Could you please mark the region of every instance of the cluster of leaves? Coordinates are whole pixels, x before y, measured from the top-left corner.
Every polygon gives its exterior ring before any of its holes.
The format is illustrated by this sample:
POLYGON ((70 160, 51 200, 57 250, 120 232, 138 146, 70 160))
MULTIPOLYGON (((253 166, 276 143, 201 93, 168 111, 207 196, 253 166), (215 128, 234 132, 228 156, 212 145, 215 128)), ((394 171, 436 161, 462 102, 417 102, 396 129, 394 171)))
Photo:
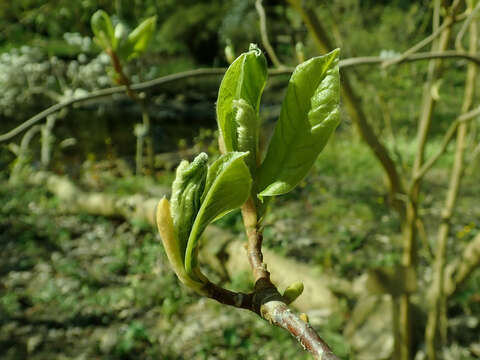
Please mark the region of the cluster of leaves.
POLYGON ((130 31, 124 22, 118 22, 114 28, 108 13, 102 10, 98 10, 92 15, 91 24, 95 43, 110 56, 112 63, 114 72, 111 74, 113 79, 118 83, 127 85, 129 82, 123 73, 123 64, 127 63, 142 54, 146 50, 150 40, 155 32, 156 24, 156 16, 149 17, 142 22, 134 29, 130 31))
POLYGON ((199 154, 191 164, 184 160, 178 168, 172 190, 171 203, 166 199, 161 200, 157 209, 157 225, 172 267, 183 283, 201 293, 207 280, 200 270, 197 259, 199 238, 208 224, 242 205, 250 198, 259 219, 263 218, 268 200, 272 197, 289 192, 304 178, 339 123, 339 90, 338 49, 320 57, 313 58, 299 65, 292 74, 277 125, 263 161, 258 146, 260 127, 259 111, 261 96, 267 80, 267 65, 265 57, 256 45, 251 45, 250 50, 237 58, 228 69, 220 86, 217 104, 217 118, 223 155, 209 166, 207 154, 199 154))
POLYGON ((104 10, 99 10, 93 14, 91 21, 91 25, 95 36, 94 40, 105 52, 114 51, 123 60, 129 60, 137 57, 146 50, 149 41, 155 31, 156 23, 156 16, 148 18, 142 22, 133 30, 129 32, 127 27, 124 23, 120 22, 114 28, 111 20, 108 14, 104 10))

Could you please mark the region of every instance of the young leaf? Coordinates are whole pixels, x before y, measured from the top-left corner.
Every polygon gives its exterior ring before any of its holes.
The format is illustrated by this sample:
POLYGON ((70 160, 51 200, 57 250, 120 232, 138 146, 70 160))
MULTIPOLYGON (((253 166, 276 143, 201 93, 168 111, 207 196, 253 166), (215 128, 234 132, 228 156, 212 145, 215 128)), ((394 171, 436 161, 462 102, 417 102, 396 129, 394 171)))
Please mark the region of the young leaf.
POLYGON ((207 173, 207 165, 208 157, 206 153, 201 153, 190 163, 185 160, 181 162, 176 171, 176 177, 172 185, 171 210, 173 217, 173 223, 176 230, 176 235, 179 242, 179 248, 183 259, 187 245, 188 238, 201 204, 201 197, 204 190, 207 173))
POLYGON ((138 56, 145 51, 151 38, 152 37, 156 27, 156 16, 151 16, 153 17, 148 18, 138 25, 128 36, 128 41, 130 45, 131 51, 128 57, 129 60, 133 58, 138 56))
POLYGON ((256 153, 258 152, 259 124, 258 115, 253 107, 243 99, 234 100, 232 104, 235 115, 235 121, 237 128, 237 150, 241 152, 250 152, 246 158, 245 161, 253 177, 256 171, 256 153))
POLYGON ((251 44, 249 51, 239 56, 229 67, 220 85, 217 103, 217 119, 219 128, 225 147, 226 152, 233 151, 250 151, 247 162, 251 170, 255 169, 251 165, 256 163, 259 129, 260 125, 258 117, 260 98, 266 83, 267 73, 267 68, 266 59, 256 45, 251 44))
POLYGON ((92 15, 91 20, 91 27, 93 32, 95 36, 95 40, 100 47, 104 50, 107 50, 108 48, 115 49, 116 47, 116 40, 114 34, 114 30, 109 16, 106 12, 102 10, 98 10, 92 15))
POLYGON ((283 294, 283 297, 286 303, 289 304, 296 300, 303 292, 304 288, 303 282, 297 281, 288 286, 285 290, 283 294))
POLYGON ((175 231, 170 209, 170 204, 166 198, 164 198, 157 204, 156 219, 157 227, 165 250, 171 266, 177 275, 180 281, 189 287, 201 293, 203 283, 191 279, 186 273, 183 262, 183 253, 181 253, 175 231))
POLYGON ((117 45, 115 50, 117 54, 122 61, 126 60, 131 53, 132 52, 130 43, 128 39, 129 32, 128 28, 124 22, 118 22, 114 29, 114 33, 115 39, 117 45))
POLYGON ((328 54, 320 57, 313 58, 297 66, 289 82, 286 96, 283 102, 279 121, 276 126, 264 160, 259 169, 258 178, 260 192, 258 197, 279 195, 289 192, 303 179, 313 165, 315 160, 326 144, 329 138, 339 123, 339 89, 338 48, 328 54))
POLYGON ((245 164, 244 159, 249 153, 230 152, 222 156, 209 167, 206 179, 205 188, 201 200, 201 205, 189 236, 185 257, 185 268, 188 275, 195 279, 198 274, 197 256, 198 248, 198 240, 208 224, 229 212, 241 206, 249 197, 252 181, 249 170, 245 164))

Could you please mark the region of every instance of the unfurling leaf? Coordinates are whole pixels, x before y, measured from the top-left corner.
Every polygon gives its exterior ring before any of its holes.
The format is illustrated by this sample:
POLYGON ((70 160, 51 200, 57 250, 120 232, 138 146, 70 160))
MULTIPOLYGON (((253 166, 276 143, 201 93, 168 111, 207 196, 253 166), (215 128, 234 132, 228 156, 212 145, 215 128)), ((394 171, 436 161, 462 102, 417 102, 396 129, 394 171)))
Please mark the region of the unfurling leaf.
POLYGON ((259 197, 280 195, 289 192, 304 178, 313 165, 315 160, 326 144, 329 138, 339 123, 339 80, 338 57, 339 50, 337 49, 324 56, 313 58, 297 66, 289 82, 286 96, 283 102, 279 121, 276 125, 266 156, 258 171, 259 197))
POLYGON ((98 10, 92 15, 91 20, 91 27, 95 37, 94 39, 99 46, 104 50, 116 48, 116 39, 114 33, 114 29, 111 21, 109 16, 106 12, 102 10, 98 10))
POLYGON ((260 123, 258 115, 261 96, 266 83, 267 73, 267 65, 265 57, 257 46, 252 44, 249 51, 240 55, 229 67, 221 83, 217 101, 217 119, 221 137, 224 143, 226 152, 233 151, 249 151, 247 163, 253 175, 255 167, 258 148, 258 139, 260 123))
POLYGON ((181 162, 176 171, 176 177, 172 185, 171 207, 173 216, 173 221, 178 239, 181 253, 184 254, 186 249, 189 235, 197 214, 200 208, 201 202, 201 197, 203 193, 208 167, 207 168, 208 156, 204 153, 200 153, 191 164, 185 160, 181 162))
POLYGON ((114 32, 116 44, 115 50, 117 55, 122 61, 126 60, 131 52, 131 46, 128 40, 129 30, 128 26, 124 22, 120 22, 115 25, 114 32))
POLYGON ((198 268, 197 260, 198 246, 198 240, 208 224, 229 212, 238 208, 246 201, 249 196, 252 182, 249 170, 245 164, 244 159, 249 153, 232 152, 223 155, 210 166, 209 166, 204 190, 201 199, 201 206, 196 217, 189 236, 185 257, 185 268, 188 275, 195 279, 198 268))
POLYGON ((131 50, 128 56, 128 60, 138 56, 144 52, 147 48, 149 42, 155 31, 156 25, 157 16, 153 16, 148 18, 138 25, 128 36, 128 41, 130 45, 131 50))
POLYGON ((293 302, 295 300, 303 293, 304 287, 303 283, 298 281, 290 285, 286 288, 283 294, 283 297, 286 303, 289 304, 293 302))
POLYGON ((248 153, 231 152, 222 156, 211 165, 207 166, 208 157, 204 152, 197 156, 192 162, 182 161, 178 167, 172 189, 171 204, 165 198, 160 201, 157 208, 157 225, 170 262, 179 279, 188 286, 194 288, 197 292, 201 292, 202 286, 198 285, 208 281, 199 269, 197 260, 199 239, 208 224, 242 205, 247 199, 250 193, 252 179, 244 160, 248 153))
POLYGON ((241 152, 249 152, 246 158, 246 162, 251 172, 252 176, 254 176, 256 169, 256 153, 258 152, 259 122, 258 115, 253 107, 243 99, 234 100, 232 105, 235 112, 235 120, 237 128, 237 150, 241 152))
POLYGON ((199 292, 200 292, 203 286, 202 282, 192 280, 186 273, 183 261, 183 255, 180 250, 178 239, 176 235, 172 217, 171 214, 169 201, 164 197, 157 205, 156 218, 157 227, 170 264, 180 281, 189 287, 199 292))

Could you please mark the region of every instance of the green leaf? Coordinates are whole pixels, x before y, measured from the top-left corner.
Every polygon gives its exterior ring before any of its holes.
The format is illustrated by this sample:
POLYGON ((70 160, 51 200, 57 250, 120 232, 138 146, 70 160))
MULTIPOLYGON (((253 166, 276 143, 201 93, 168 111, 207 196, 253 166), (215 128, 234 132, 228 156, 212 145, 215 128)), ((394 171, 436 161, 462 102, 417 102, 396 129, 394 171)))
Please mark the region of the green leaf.
POLYGON ((203 282, 194 280, 187 275, 184 267, 183 258, 184 253, 180 251, 178 239, 176 235, 171 212, 171 206, 167 199, 163 197, 157 205, 156 214, 156 223, 163 245, 171 266, 182 283, 198 292, 202 293, 203 282))
POLYGON ((266 83, 267 75, 267 66, 266 59, 256 45, 251 44, 249 51, 240 55, 228 68, 222 81, 219 90, 217 102, 217 119, 220 132, 227 152, 232 151, 249 151, 247 163, 253 175, 256 163, 256 159, 258 148, 258 138, 260 123, 258 115, 261 96, 266 83))
POLYGON ((93 32, 95 36, 95 40, 100 47, 104 50, 106 50, 109 48, 116 49, 116 39, 114 33, 114 29, 112 23, 108 14, 103 10, 98 10, 92 15, 91 20, 91 27, 93 32))
POLYGON ((201 153, 190 163, 185 160, 181 162, 176 171, 176 177, 172 185, 171 207, 171 211, 173 219, 173 223, 176 231, 176 236, 179 242, 180 253, 185 254, 188 238, 201 204, 201 197, 203 193, 208 170, 207 165, 208 157, 206 153, 201 153))
POLYGON ((144 52, 147 48, 149 42, 155 31, 156 25, 157 16, 153 16, 148 18, 138 25, 128 36, 128 42, 130 46, 130 52, 128 55, 128 60, 138 56, 144 52))
POLYGON ((131 52, 131 47, 130 43, 128 39, 129 32, 129 28, 127 26, 124 22, 120 22, 116 24, 114 30, 114 34, 116 43, 116 47, 115 49, 118 56, 123 61, 127 59, 131 52))
POLYGON ((230 152, 222 156, 211 165, 208 169, 204 191, 201 200, 201 206, 195 219, 188 241, 185 257, 185 268, 188 275, 194 279, 198 278, 198 271, 197 259, 198 247, 198 240, 208 224, 229 212, 239 207, 246 201, 249 196, 252 182, 249 170, 245 164, 244 159, 249 153, 230 152))
POLYGON ((288 286, 285 290, 283 294, 283 297, 286 303, 289 304, 296 300, 303 292, 304 288, 303 282, 297 281, 288 286))
POLYGON ((286 96, 283 102, 279 121, 276 126, 264 160, 259 169, 258 175, 259 191, 259 197, 280 195, 289 192, 304 178, 313 165, 315 160, 326 144, 329 138, 339 123, 339 98, 340 88, 338 62, 338 48, 328 54, 320 57, 313 58, 297 66, 289 82, 286 96))

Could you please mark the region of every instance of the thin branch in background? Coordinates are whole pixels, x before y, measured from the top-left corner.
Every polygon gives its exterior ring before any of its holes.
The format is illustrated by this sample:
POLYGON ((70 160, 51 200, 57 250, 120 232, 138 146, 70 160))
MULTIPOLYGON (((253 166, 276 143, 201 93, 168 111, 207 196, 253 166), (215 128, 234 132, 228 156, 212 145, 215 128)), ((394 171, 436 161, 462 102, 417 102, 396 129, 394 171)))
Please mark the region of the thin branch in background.
MULTIPOLYGON (((62 109, 73 105, 126 92, 126 86, 117 86, 114 87, 93 91, 83 96, 69 99, 53 105, 30 118, 18 126, 4 134, 0 135, 0 142, 4 142, 16 136, 31 126, 62 109)), ((219 76, 225 74, 226 68, 201 68, 200 69, 192 70, 164 76, 151 80, 131 85, 131 89, 138 91, 143 91, 152 90, 158 87, 184 79, 208 76, 219 76)), ((443 51, 445 52, 422 53, 412 54, 398 63, 428 60, 433 59, 464 59, 480 65, 480 56, 473 56, 465 53, 454 51, 443 51)), ((339 62, 339 68, 344 69, 352 67, 366 65, 374 65, 382 63, 385 59, 381 57, 357 57, 344 59, 339 62)), ((284 67, 286 68, 270 70, 269 75, 274 76, 290 74, 294 68, 284 67)))
MULTIPOLYGON (((94 91, 82 96, 74 98, 55 104, 32 117, 7 133, 0 135, 0 142, 8 140, 12 138, 36 123, 42 120, 48 116, 66 107, 79 103, 85 102, 126 92, 126 86, 117 86, 110 88, 94 91)), ((158 86, 177 81, 177 80, 189 77, 197 77, 213 75, 224 75, 225 69, 214 68, 212 69, 200 69, 169 75, 152 80, 133 85, 130 87, 134 90, 140 91, 154 88, 158 86)))
POLYGON ((263 45, 273 64, 277 68, 283 68, 285 67, 281 62, 277 56, 269 40, 267 28, 267 23, 265 11, 261 0, 256 0, 255 7, 258 13, 260 21, 260 32, 263 45))
POLYGON ((469 243, 465 248, 461 256, 458 257, 446 268, 453 269, 449 272, 451 276, 445 276, 445 293, 447 297, 453 296, 456 292, 464 283, 471 273, 480 267, 480 232, 469 243))
MULTIPOLYGON (((425 151, 434 111, 436 100, 432 95, 431 89, 439 77, 441 62, 440 60, 434 60, 429 62, 428 66, 427 79, 423 87, 420 114, 418 121, 416 139, 416 148, 411 177, 417 173, 424 163, 425 151)), ((417 269, 418 243, 417 222, 421 188, 421 178, 411 182, 411 186, 408 192, 408 200, 406 205, 405 220, 402 226, 403 237, 402 242, 402 265, 406 267, 411 267, 416 275, 417 269)), ((412 353, 413 337, 413 323, 412 308, 409 294, 402 294, 400 297, 400 324, 402 341, 400 355, 400 360, 409 360, 413 357, 412 353)), ((434 0, 434 13, 433 24, 434 28, 431 36, 426 38, 432 41, 438 36, 440 36, 439 41, 434 41, 431 45, 431 51, 445 51, 448 47, 452 27, 449 25, 453 22, 455 15, 455 10, 460 1, 456 0, 447 13, 443 25, 435 29, 436 24, 439 22, 439 9, 441 4, 441 0, 434 0)), ((414 47, 406 51, 403 56, 416 48, 414 47)))
MULTIPOLYGON (((447 259, 447 243, 451 226, 450 224, 458 198, 460 185, 464 171, 464 167, 468 126, 467 120, 472 119, 476 114, 480 113, 480 107, 473 112, 469 111, 473 103, 476 84, 477 70, 476 66, 469 64, 466 77, 464 95, 461 111, 464 116, 459 117, 456 134, 456 147, 449 184, 445 199, 445 202, 441 212, 442 220, 438 230, 436 245, 433 279, 430 292, 431 296, 426 329, 425 331, 426 351, 429 360, 435 360, 438 358, 437 347, 439 345, 445 346, 447 341, 448 324, 447 321, 447 298, 445 286, 445 267, 447 259)), ((476 22, 471 22, 469 26, 469 52, 475 54, 477 50, 477 26, 476 22)), ((472 2, 468 2, 469 11, 472 11, 472 2)))
POLYGON ((17 159, 11 171, 10 177, 9 179, 10 183, 15 183, 21 178, 21 174, 25 167, 29 161, 29 149, 30 143, 36 134, 41 131, 41 125, 36 125, 27 130, 20 143, 20 146, 11 150, 17 155, 17 159))
POLYGON ((433 262, 434 258, 433 250, 428 241, 428 238, 423 221, 419 216, 416 221, 416 226, 419 237, 425 250, 427 260, 431 263, 433 262))
POLYGON ((480 143, 478 143, 474 148, 472 152, 469 160, 469 164, 467 170, 467 171, 470 175, 475 169, 477 165, 476 164, 477 159, 480 155, 480 143))
MULTIPOLYGON (((410 55, 416 52, 436 39, 441 35, 446 28, 451 26, 456 21, 454 16, 448 16, 441 26, 440 25, 437 29, 435 25, 436 23, 438 26, 438 17, 434 16, 434 32, 430 35, 419 42, 404 52, 400 57, 393 59, 387 60, 382 64, 382 68, 386 68, 399 62, 410 55)), ((460 0, 455 0, 451 6, 449 12, 453 13, 460 3, 460 0)))
POLYGON ((438 160, 444 153, 448 145, 452 139, 455 134, 457 129, 460 124, 471 120, 480 115, 480 105, 479 107, 461 115, 451 124, 444 136, 441 143, 440 147, 434 155, 432 155, 430 159, 424 163, 417 173, 415 173, 413 177, 413 181, 417 181, 425 176, 427 172, 431 169, 438 160))
MULTIPOLYGON (((447 50, 448 51, 436 52, 428 52, 411 54, 406 57, 400 56, 395 57, 390 60, 395 60, 395 64, 400 64, 406 62, 412 62, 424 60, 441 59, 464 59, 474 63, 480 66, 480 56, 478 56, 459 51, 447 50)), ((352 58, 344 59, 340 61, 340 67, 343 69, 356 66, 369 65, 374 65, 383 63, 386 61, 384 57, 376 57, 373 56, 369 57, 356 57, 352 58)))
POLYGON ((464 51, 464 49, 462 43, 463 38, 472 20, 475 18, 476 14, 480 9, 480 1, 475 7, 472 11, 467 10, 468 14, 469 12, 467 19, 462 23, 462 27, 459 31, 455 40, 455 48, 460 51, 464 51))

